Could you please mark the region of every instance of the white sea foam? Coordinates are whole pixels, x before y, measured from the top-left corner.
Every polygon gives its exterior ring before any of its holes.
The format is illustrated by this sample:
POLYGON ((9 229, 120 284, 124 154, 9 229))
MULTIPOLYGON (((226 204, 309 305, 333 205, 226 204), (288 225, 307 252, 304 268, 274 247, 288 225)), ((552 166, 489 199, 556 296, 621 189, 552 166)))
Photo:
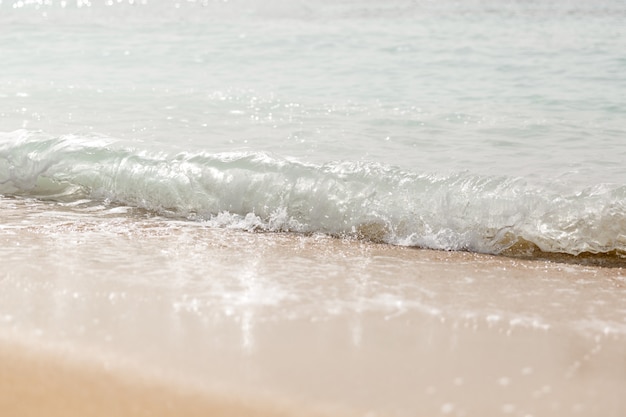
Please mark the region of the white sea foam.
POLYGON ((319 165, 294 161, 266 153, 233 152, 216 154, 187 152, 172 154, 119 147, 111 140, 94 140, 72 136, 48 138, 16 132, 4 135, 0 147, 0 192, 6 195, 21 195, 69 202, 85 199, 133 206, 174 217, 203 221, 218 227, 232 227, 258 231, 285 231, 350 236, 394 244, 442 249, 500 253, 521 242, 531 242, 544 252, 557 252, 567 254, 621 252, 626 251, 626 186, 603 184, 580 189, 501 176, 479 176, 463 172, 445 176, 411 172, 378 163, 342 161, 319 165))

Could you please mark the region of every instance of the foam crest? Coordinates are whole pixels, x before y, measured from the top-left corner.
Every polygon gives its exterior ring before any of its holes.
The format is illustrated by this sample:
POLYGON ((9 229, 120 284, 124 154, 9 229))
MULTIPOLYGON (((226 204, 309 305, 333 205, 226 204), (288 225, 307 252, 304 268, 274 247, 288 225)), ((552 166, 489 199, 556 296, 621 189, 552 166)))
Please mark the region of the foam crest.
POLYGON ((560 253, 572 255, 612 253, 621 260, 626 251, 626 186, 603 184, 581 189, 549 183, 530 183, 522 178, 479 176, 464 172, 447 175, 411 172, 376 163, 356 161, 329 162, 318 166, 264 153, 188 153, 149 152, 120 146, 111 140, 66 136, 55 138, 42 137, 26 132, 14 132, 0 137, 0 194, 68 201, 88 199, 138 207, 164 215, 207 222, 218 227, 232 227, 258 231, 281 231, 346 236, 393 244, 440 249, 512 254, 532 257, 539 253, 560 253))

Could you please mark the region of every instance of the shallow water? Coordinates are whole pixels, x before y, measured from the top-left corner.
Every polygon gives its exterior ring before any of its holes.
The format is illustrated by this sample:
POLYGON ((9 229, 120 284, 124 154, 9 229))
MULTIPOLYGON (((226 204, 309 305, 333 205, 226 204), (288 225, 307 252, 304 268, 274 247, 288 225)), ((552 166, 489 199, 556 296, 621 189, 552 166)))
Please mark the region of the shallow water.
POLYGON ((133 210, 92 208, 77 215, 75 209, 32 199, 2 199, 0 205, 5 216, 0 235, 4 267, 0 276, 0 340, 15 340, 60 354, 68 360, 100 364, 105 370, 167 380, 175 386, 200 388, 204 392, 238 398, 250 406, 287 403, 304 412, 321 408, 331 415, 488 415, 596 415, 619 416, 623 414, 624 360, 626 333, 626 277, 623 270, 510 259, 477 254, 413 249, 317 235, 306 236, 289 233, 254 233, 210 227, 201 223, 168 219, 133 210))

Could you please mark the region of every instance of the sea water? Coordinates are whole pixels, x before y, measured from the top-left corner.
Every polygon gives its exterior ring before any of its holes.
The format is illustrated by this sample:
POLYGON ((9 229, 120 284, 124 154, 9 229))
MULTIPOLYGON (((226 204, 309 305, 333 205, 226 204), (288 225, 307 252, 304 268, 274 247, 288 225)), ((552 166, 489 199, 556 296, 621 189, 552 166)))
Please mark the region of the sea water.
POLYGON ((121 206, 218 227, 324 234, 428 248, 499 253, 609 254, 621 258, 626 247, 626 4, 616 0, 594 2, 474 1, 360 1, 2 0, 0 6, 0 193, 5 199, 28 198, 71 206, 78 211, 121 206))

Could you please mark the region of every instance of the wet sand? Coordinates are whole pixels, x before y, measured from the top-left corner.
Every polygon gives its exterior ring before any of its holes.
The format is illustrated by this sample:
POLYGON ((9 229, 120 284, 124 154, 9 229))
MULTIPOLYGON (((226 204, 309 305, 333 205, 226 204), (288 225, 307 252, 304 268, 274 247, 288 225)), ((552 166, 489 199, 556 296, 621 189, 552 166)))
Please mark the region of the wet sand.
MULTIPOLYGON (((26 416, 258 416, 461 415, 474 416, 521 415, 526 416, 597 415, 620 416, 624 410, 624 340, 601 341, 592 346, 580 340, 524 332, 504 339, 501 332, 485 330, 451 331, 440 328, 429 332, 429 343, 417 350, 411 336, 396 334, 409 330, 410 325, 395 326, 373 320, 364 327, 380 338, 362 352, 346 346, 344 333, 349 327, 322 326, 325 331, 304 338, 299 342, 257 359, 256 367, 266 371, 256 391, 247 381, 238 382, 222 374, 205 376, 204 385, 181 379, 169 379, 167 374, 133 366, 124 366, 112 359, 104 360, 102 355, 68 356, 67 350, 3 340, 0 350, 0 407, 5 415, 26 416), (219 389, 211 388, 220 380, 231 380, 219 389), (258 395, 268 387, 273 387, 272 395, 258 395), (312 341, 325 346, 309 346, 312 341)), ((282 329, 282 333, 271 332, 273 337, 301 337, 303 333, 293 329, 282 329)))
POLYGON ((29 346, 18 345, 4 341, 0 353, 0 408, 5 416, 150 416, 263 415, 286 415, 277 410, 268 414, 242 403, 224 398, 215 399, 192 390, 150 379, 143 378, 135 373, 120 369, 107 369, 97 361, 91 362, 77 361, 29 346))
POLYGON ((110 212, 80 213, 31 207, 26 217, 22 207, 4 207, 0 241, 4 264, 0 277, 0 408, 15 416, 182 415, 222 415, 539 416, 623 416, 626 412, 626 274, 621 268, 602 268, 463 253, 428 251, 318 236, 267 234, 208 228, 201 224, 110 212))

